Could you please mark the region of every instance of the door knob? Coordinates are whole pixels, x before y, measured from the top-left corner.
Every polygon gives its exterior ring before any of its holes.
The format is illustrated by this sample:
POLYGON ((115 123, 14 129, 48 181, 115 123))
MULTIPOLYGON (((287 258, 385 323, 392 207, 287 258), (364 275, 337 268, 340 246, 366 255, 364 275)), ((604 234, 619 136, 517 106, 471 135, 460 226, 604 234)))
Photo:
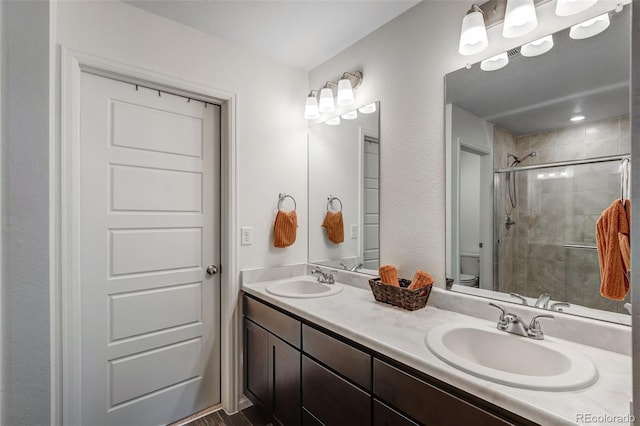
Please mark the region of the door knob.
POLYGON ((206 271, 209 276, 212 276, 218 273, 219 272, 217 267, 213 265, 209 265, 206 270, 206 271))

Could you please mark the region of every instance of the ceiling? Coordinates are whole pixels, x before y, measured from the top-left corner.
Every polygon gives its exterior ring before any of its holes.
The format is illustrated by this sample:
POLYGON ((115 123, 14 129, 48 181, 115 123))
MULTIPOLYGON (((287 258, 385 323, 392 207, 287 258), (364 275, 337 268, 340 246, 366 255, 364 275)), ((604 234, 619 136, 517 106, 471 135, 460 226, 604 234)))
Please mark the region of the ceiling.
POLYGON ((129 4, 264 54, 283 63, 308 71, 316 67, 420 2, 416 0, 257 0, 123 0, 129 4))
POLYGON ((570 40, 567 29, 554 34, 554 46, 552 50, 538 57, 525 57, 516 52, 505 68, 490 72, 483 72, 477 63, 469 69, 462 69, 446 75, 446 96, 448 101, 477 116, 519 135, 534 133, 566 127, 571 124, 569 117, 579 113, 587 117, 582 123, 599 121, 629 115, 630 25, 630 9, 627 5, 622 13, 610 12, 611 25, 604 32, 591 38, 580 40, 570 40))

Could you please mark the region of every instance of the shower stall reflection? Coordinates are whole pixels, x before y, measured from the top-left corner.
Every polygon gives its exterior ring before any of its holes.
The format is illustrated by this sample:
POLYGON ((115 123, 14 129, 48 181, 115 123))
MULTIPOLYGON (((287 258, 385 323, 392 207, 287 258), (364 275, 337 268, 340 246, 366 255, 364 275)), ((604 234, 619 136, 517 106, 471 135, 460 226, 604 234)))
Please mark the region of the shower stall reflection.
POLYGON ((556 163, 554 167, 547 165, 517 167, 518 163, 509 168, 496 170, 495 177, 494 241, 495 245, 494 270, 494 290, 535 298, 548 294, 552 300, 625 314, 624 302, 616 302, 600 296, 600 277, 595 235, 595 225, 602 211, 620 196, 620 156, 600 159, 586 160, 587 164, 574 164, 579 162, 556 163))

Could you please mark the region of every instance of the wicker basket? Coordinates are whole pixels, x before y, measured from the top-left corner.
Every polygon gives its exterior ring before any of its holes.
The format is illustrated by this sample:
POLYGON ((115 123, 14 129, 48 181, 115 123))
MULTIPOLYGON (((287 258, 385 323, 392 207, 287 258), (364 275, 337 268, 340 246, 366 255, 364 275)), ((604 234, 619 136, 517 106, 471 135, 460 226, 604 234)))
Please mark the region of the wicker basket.
POLYGON ((389 304, 412 311, 425 307, 429 297, 433 285, 431 285, 414 290, 406 289, 412 281, 404 279, 400 279, 400 287, 383 284, 379 278, 369 279, 369 284, 373 293, 375 300, 381 302, 389 304))

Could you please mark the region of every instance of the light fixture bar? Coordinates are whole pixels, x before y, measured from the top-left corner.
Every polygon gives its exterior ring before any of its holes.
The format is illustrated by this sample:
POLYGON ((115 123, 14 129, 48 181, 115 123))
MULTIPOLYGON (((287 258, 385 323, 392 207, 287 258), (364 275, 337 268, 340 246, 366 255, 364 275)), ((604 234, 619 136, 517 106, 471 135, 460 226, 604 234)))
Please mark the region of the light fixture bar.
POLYGON ((355 103, 355 99, 352 91, 356 89, 362 84, 363 78, 363 73, 359 70, 355 70, 350 72, 344 72, 338 81, 327 81, 323 87, 319 90, 312 90, 308 96, 305 107, 305 118, 310 119, 317 119, 315 107, 312 97, 317 97, 318 113, 327 113, 335 111, 335 106, 334 97, 337 96, 337 102, 339 106, 351 105, 355 103), (337 86, 337 92, 335 96, 331 86, 337 86))

